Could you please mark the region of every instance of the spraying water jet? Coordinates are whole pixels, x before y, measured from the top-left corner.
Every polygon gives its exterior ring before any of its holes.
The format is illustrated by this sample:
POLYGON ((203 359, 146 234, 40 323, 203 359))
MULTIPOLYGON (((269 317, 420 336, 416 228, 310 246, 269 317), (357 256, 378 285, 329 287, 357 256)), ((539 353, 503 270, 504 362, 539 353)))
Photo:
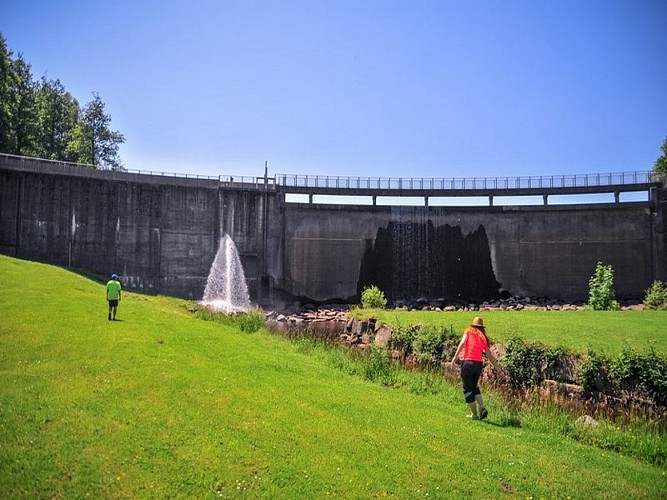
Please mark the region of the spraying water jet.
POLYGON ((219 247, 209 272, 207 283, 201 303, 205 306, 215 311, 228 313, 248 311, 251 306, 244 272, 237 249, 231 237, 226 234, 220 240, 219 247))

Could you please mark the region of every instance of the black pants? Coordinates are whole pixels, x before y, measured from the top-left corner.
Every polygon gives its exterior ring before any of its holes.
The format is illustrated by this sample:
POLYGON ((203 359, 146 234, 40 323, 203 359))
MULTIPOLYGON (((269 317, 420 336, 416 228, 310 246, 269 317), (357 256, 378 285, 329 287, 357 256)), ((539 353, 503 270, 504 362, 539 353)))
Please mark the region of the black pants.
POLYGON ((463 384, 463 390, 466 403, 471 403, 475 401, 475 396, 481 393, 478 384, 478 382, 482 372, 483 366, 482 362, 468 360, 463 362, 461 369, 461 376, 463 384))

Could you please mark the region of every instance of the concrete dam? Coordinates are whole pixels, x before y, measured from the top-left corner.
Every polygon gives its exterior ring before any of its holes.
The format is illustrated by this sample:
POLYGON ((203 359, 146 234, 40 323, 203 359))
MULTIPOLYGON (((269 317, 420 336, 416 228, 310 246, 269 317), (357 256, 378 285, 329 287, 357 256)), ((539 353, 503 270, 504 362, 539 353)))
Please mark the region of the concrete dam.
POLYGON ((266 306, 295 299, 319 303, 337 301, 356 302, 363 287, 375 283, 392 301, 422 298, 455 301, 479 301, 498 297, 502 293, 575 301, 587 299, 589 279, 598 261, 614 266, 617 298, 640 300, 654 279, 667 280, 667 184, 650 179, 649 173, 608 174, 538 178, 468 179, 400 179, 285 176, 246 178, 219 177, 213 178, 96 170, 75 165, 0 154, 0 253, 106 276, 116 271, 125 288, 198 300, 202 297, 209 269, 223 235, 231 236, 240 254, 252 302, 266 306), (549 204, 549 198, 560 195, 613 193, 613 201, 590 204, 549 204), (465 196, 487 197, 486 206, 435 206, 435 198, 465 196), (365 196, 373 203, 348 205, 316 202, 318 197, 339 195, 365 196), (512 206, 493 205, 500 196, 530 196, 543 198, 542 204, 512 206), (424 200, 420 206, 389 206, 376 203, 385 196, 412 196, 424 200), (619 201, 625 192, 646 192, 646 201, 619 201), (300 203, 288 200, 290 196, 301 197, 300 203))

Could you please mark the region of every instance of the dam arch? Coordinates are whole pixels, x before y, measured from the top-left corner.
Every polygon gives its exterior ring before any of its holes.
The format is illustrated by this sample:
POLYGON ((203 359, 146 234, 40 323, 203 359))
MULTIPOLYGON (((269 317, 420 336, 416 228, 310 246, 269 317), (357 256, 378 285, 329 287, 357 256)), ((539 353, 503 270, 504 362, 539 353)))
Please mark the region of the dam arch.
POLYGON ((264 304, 298 298, 315 302, 355 300, 362 286, 376 280, 384 283, 392 299, 438 298, 479 300, 503 290, 516 295, 543 296, 565 300, 586 299, 588 282, 598 260, 613 265, 616 274, 615 287, 619 298, 640 298, 654 279, 667 280, 666 219, 667 190, 663 183, 643 178, 621 184, 609 176, 611 184, 554 186, 552 177, 548 186, 498 184, 498 179, 458 187, 431 182, 416 187, 414 179, 399 188, 388 184, 368 187, 329 177, 337 186, 309 180, 313 185, 284 185, 280 177, 234 178, 198 178, 127 172, 98 171, 63 163, 0 155, 0 253, 75 268, 101 275, 117 272, 127 287, 199 300, 221 235, 228 234, 234 240, 246 273, 251 300, 264 304), (372 196, 401 195, 424 197, 423 206, 335 205, 311 202, 313 195, 339 194, 356 195, 360 193, 372 196), (647 191, 647 201, 606 203, 587 205, 549 205, 548 197, 564 192, 624 192, 647 191), (489 197, 489 205, 473 207, 429 206, 428 197, 459 194, 489 197), (545 204, 529 206, 494 206, 492 197, 509 195, 544 196, 545 204), (305 203, 286 203, 288 193, 306 194, 305 203))

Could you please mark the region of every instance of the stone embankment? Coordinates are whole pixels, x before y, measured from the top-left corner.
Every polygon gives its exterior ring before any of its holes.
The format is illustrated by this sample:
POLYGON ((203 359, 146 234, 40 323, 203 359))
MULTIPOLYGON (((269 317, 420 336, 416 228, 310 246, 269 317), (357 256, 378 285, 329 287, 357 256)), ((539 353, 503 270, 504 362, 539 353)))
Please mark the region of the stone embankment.
MULTIPOLYGON (((511 311, 532 310, 559 311, 578 310, 586 308, 584 302, 565 302, 545 297, 527 297, 509 296, 504 298, 476 303, 472 303, 457 301, 453 302, 442 299, 429 300, 425 299, 420 299, 409 301, 397 301, 393 307, 398 310, 420 310, 449 312, 454 311, 487 311, 504 310, 511 311)), ((621 301, 621 309, 627 310, 632 309, 644 309, 645 307, 639 300, 621 301)))
MULTIPOLYGON (((410 301, 397 301, 392 309, 399 310, 417 310, 443 312, 466 311, 532 311, 536 310, 549 311, 574 311, 584 309, 586 305, 582 302, 564 302, 544 297, 522 297, 510 296, 506 298, 478 303, 451 302, 444 299, 429 300, 425 299, 418 299, 410 301)), ((302 304, 298 302, 285 307, 282 311, 272 311, 267 314, 267 319, 273 322, 284 323, 289 325, 316 324, 327 322, 348 322, 347 314, 351 305, 330 305, 316 306, 312 304, 302 304)), ((636 301, 621 301, 621 310, 646 309, 642 302, 636 301)))

